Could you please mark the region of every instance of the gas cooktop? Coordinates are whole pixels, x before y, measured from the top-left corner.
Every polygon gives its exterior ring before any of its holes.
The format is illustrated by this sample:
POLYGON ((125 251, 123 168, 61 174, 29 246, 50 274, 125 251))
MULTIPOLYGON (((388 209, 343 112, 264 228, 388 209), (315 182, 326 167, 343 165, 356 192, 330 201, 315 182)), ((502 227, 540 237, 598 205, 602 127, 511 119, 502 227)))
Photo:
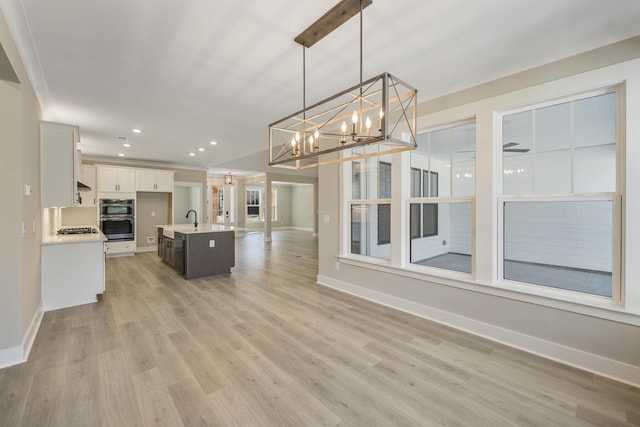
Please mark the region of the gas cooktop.
POLYGON ((70 227, 68 228, 64 228, 57 231, 58 236, 59 235, 78 234, 90 234, 97 233, 97 229, 93 227, 70 227))

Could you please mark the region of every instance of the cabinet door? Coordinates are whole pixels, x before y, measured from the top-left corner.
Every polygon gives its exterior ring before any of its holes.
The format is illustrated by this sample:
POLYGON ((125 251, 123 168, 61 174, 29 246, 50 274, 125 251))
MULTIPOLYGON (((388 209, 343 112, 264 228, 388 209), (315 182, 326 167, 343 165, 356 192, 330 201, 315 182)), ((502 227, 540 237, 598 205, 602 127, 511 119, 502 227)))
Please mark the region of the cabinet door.
POLYGON ((173 172, 158 172, 154 175, 156 175, 156 191, 163 192, 173 192, 173 172))
POLYGON ((131 193, 136 191, 135 180, 135 170, 127 168, 118 168, 118 182, 119 186, 117 191, 122 192, 131 192, 131 193))
POLYGON ((41 188, 41 207, 71 207, 75 205, 76 191, 76 165, 75 128, 71 126, 46 122, 41 122, 40 130, 41 188))
POLYGON ((150 192, 156 190, 156 173, 152 171, 136 170, 136 191, 145 191, 150 192))
POLYGON ((118 169, 114 167, 98 167, 98 192, 114 192, 118 191, 118 169))

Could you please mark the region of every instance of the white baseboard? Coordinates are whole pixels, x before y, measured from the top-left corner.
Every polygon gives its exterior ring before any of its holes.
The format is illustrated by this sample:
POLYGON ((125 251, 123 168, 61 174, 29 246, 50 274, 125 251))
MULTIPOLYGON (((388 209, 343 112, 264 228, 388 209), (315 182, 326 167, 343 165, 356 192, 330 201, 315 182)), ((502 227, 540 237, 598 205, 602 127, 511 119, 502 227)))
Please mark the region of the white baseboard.
POLYGON ((0 369, 25 362, 28 358, 42 320, 44 312, 41 304, 40 303, 33 317, 30 325, 23 338, 21 345, 0 350, 0 369))
POLYGON ((443 324, 505 345, 574 367, 636 387, 640 387, 640 367, 631 365, 573 348, 475 320, 403 299, 329 277, 317 275, 317 283, 367 300, 443 324))

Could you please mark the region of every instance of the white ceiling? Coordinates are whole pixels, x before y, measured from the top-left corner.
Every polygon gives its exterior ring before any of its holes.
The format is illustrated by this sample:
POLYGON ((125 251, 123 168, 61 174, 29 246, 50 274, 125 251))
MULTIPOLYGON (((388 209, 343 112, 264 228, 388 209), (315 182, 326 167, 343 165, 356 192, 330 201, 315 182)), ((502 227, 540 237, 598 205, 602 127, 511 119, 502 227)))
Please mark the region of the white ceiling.
MULTIPOLYGON (((241 2, 214 0, 122 0, 100 1, 72 0, 0 0, 2 7, 42 105, 45 119, 80 126, 83 155, 114 157, 123 152, 125 159, 155 161, 208 169, 268 148, 268 124, 302 108, 302 49, 292 39, 334 5, 338 0, 248 0, 241 2), (118 136, 129 138, 132 148, 124 148, 118 136), (142 128, 143 134, 132 134, 131 128, 142 128)), ((364 78, 388 71, 419 89, 419 102, 640 34, 640 1, 636 0, 413 0, 376 0, 364 12, 364 78)), ((358 18, 354 18, 307 51, 307 104, 315 102, 359 82, 358 18)))

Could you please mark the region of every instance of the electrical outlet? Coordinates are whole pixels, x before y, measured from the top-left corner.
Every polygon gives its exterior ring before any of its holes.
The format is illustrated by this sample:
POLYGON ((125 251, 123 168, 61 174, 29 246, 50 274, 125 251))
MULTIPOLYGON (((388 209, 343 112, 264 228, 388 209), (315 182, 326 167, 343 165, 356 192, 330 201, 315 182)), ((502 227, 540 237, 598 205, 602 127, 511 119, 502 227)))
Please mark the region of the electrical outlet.
POLYGON ((446 246, 446 240, 443 240, 442 243, 443 246, 446 246))
POLYGON ((155 217, 156 215, 155 211, 152 211, 151 214, 152 217, 155 217))
POLYGON ((215 240, 209 240, 209 246, 210 248, 214 248, 215 246, 215 240))
POLYGON ((147 239, 147 243, 155 243, 155 236, 148 236, 147 239))

